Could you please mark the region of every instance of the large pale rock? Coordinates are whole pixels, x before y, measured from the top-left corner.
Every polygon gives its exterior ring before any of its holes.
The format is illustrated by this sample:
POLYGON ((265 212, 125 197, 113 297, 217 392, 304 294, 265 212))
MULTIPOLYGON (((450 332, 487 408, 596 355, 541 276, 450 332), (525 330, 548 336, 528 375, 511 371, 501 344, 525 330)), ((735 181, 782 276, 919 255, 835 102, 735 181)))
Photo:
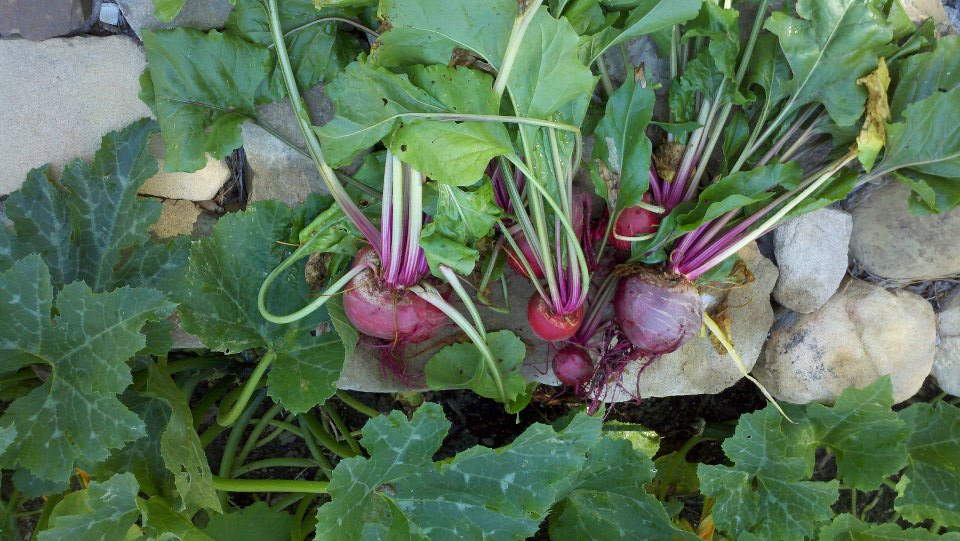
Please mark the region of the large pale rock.
POLYGON ((954 292, 944 304, 941 311, 938 315, 938 333, 940 341, 937 351, 932 373, 941 388, 952 395, 960 396, 960 290, 954 292))
MULTIPOLYGON (((145 66, 145 58, 137 43, 125 36, 54 39, 38 42, 17 39, 0 41, 0 194, 9 193, 19 188, 31 168, 51 162, 55 176, 67 162, 75 158, 89 159, 100 146, 102 136, 152 113, 138 98, 140 88, 138 79, 145 66)), ((212 198, 230 174, 221 160, 212 160, 198 173, 160 173, 145 185, 143 193, 170 198, 201 200, 212 198)), ((163 153, 158 139, 152 148, 155 153, 163 153)))
MULTIPOLYGON (((707 334, 692 340, 676 351, 653 362, 637 375, 641 366, 635 365, 626 370, 621 382, 622 388, 613 393, 607 401, 621 401, 639 398, 718 393, 731 386, 742 378, 742 374, 732 358, 724 351, 718 351, 707 334)), ((769 300, 778 276, 777 267, 760 253, 754 243, 738 253, 753 275, 753 281, 743 286, 730 289, 726 295, 732 343, 748 371, 753 367, 760 355, 769 330, 775 318, 769 300)), ((723 297, 718 292, 705 291, 708 300, 715 296, 723 297)))
POLYGON ((116 0, 126 20, 136 34, 140 36, 143 29, 162 29, 175 27, 190 27, 204 30, 222 27, 228 17, 232 7, 231 3, 227 0, 187 0, 180 12, 173 21, 161 22, 155 17, 153 0, 116 0))
MULTIPOLYGON (((244 148, 251 176, 249 201, 274 199, 281 200, 291 206, 301 203, 310 193, 327 191, 312 159, 290 145, 295 145, 302 150, 306 147, 294 114, 287 100, 258 107, 257 114, 259 121, 282 137, 285 141, 254 123, 246 122, 243 127, 244 148)), ((322 86, 317 86, 304 93, 304 98, 310 111, 312 121, 316 126, 325 123, 333 116, 333 104, 324 94, 322 86)))
POLYGON ((31 40, 42 40, 67 34, 84 29, 92 22, 100 4, 100 0, 1 0, 0 5, 0 37, 18 36, 31 40))
POLYGON ((942 0, 900 0, 906 12, 912 21, 919 24, 927 19, 933 19, 939 33, 943 34, 951 31, 951 24, 947 13, 944 8, 942 0))
POLYGON ((908 199, 911 195, 908 187, 898 182, 890 181, 865 195, 852 210, 853 228, 850 245, 851 256, 870 273, 883 278, 898 280, 925 280, 960 273, 960 250, 956 241, 960 236, 960 208, 938 215, 912 215, 908 209, 908 199))
POLYGON ((821 209, 812 213, 801 216, 782 225, 774 232, 774 249, 780 273, 774 292, 774 298, 782 305, 796 312, 809 313, 821 307, 837 289, 846 273, 848 262, 848 249, 853 224, 851 216, 843 211, 831 209, 821 209))
POLYGON ((917 392, 932 368, 936 346, 936 323, 932 307, 921 296, 905 291, 890 292, 878 286, 851 278, 843 284, 838 292, 817 312, 810 314, 790 314, 781 320, 772 332, 761 361, 754 369, 754 376, 778 399, 793 403, 823 402, 832 403, 845 388, 866 386, 882 376, 889 375, 892 379, 895 400, 901 402, 917 392))

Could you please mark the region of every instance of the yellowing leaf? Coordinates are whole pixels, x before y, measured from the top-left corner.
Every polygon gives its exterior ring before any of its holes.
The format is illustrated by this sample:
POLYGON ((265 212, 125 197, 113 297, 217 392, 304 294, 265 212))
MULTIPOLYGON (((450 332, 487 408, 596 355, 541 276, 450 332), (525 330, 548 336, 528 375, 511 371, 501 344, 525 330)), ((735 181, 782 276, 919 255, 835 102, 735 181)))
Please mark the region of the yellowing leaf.
POLYGON ((857 80, 857 84, 865 86, 868 94, 864 124, 860 133, 857 138, 858 158, 867 172, 871 170, 878 154, 884 145, 886 137, 886 122, 890 121, 891 115, 887 92, 890 82, 890 76, 885 60, 881 56, 876 70, 864 77, 857 80))

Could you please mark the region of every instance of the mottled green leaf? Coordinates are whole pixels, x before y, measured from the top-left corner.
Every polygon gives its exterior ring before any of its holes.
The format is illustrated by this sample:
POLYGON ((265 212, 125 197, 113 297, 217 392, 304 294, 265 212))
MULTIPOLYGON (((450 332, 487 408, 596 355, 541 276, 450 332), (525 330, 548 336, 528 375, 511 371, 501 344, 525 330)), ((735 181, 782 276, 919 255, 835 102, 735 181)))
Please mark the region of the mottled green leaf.
POLYGON ((577 475, 570 493, 558 503, 551 514, 549 525, 550 539, 557 541, 588 539, 621 540, 636 539, 697 540, 697 535, 677 529, 662 504, 653 496, 645 492, 643 485, 653 478, 654 469, 649 457, 635 450, 628 441, 604 439, 589 451, 583 468, 577 475))
POLYGON ((213 516, 203 531, 216 541, 234 541, 248 539, 259 541, 286 541, 291 538, 292 518, 288 513, 273 511, 267 503, 261 501, 234 512, 213 516))
POLYGON ((82 279, 96 292, 108 291, 121 285, 145 285, 160 289, 169 284, 147 284, 152 277, 181 273, 184 259, 176 257, 176 248, 148 245, 138 248, 127 258, 121 273, 113 273, 126 251, 144 244, 148 239, 148 227, 159 218, 160 206, 158 201, 138 199, 136 194, 145 181, 157 172, 157 160, 147 151, 147 143, 156 130, 156 122, 144 118, 121 130, 107 133, 91 164, 79 159, 67 164, 58 183, 53 181, 47 167, 32 170, 22 187, 11 195, 6 203, 6 213, 14 224, 14 233, 0 236, 0 251, 9 255, 5 259, 10 263, 32 253, 39 254, 47 265, 56 288, 82 279), (151 263, 158 263, 165 257, 162 269, 150 268, 151 263))
MULTIPOLYGON (((277 355, 267 379, 270 395, 291 411, 304 412, 333 394, 344 360, 344 349, 338 336, 331 332, 314 337, 309 333, 328 318, 324 309, 290 324, 280 325, 267 322, 261 315, 257 306, 257 296, 262 281, 291 251, 276 242, 289 238, 293 212, 280 202, 269 201, 255 204, 243 212, 225 215, 214 227, 212 234, 194 243, 180 310, 183 329, 198 336, 206 346, 214 350, 227 352, 266 347, 277 355)), ((303 264, 296 264, 278 278, 267 293, 267 307, 275 314, 290 314, 308 303, 312 296, 303 277, 303 264)))
POLYGON ((807 416, 813 426, 818 445, 829 449, 835 454, 837 463, 837 478, 847 487, 866 491, 875 490, 885 478, 898 472, 906 465, 907 457, 906 440, 911 429, 891 410, 894 403, 892 385, 889 378, 885 376, 864 389, 849 388, 840 395, 833 408, 814 403, 807 407, 807 416))
POLYGON ((918 523, 930 519, 946 527, 960 527, 960 510, 956 504, 960 499, 960 408, 940 402, 935 405, 920 403, 912 405, 898 414, 913 431, 907 443, 910 459, 908 466, 897 486, 898 496, 894 502, 895 508, 908 521, 918 523))
POLYGON ((652 145, 644 130, 652 118, 655 99, 653 90, 642 86, 629 78, 607 101, 605 114, 595 130, 594 158, 602 161, 611 174, 606 187, 608 203, 615 209, 614 214, 641 202, 649 184, 649 173, 652 145))
POLYGON ((207 165, 207 154, 221 159, 242 145, 241 128, 243 122, 256 115, 255 106, 258 90, 268 75, 272 65, 271 54, 267 49, 214 30, 205 33, 194 29, 176 28, 171 30, 142 31, 149 75, 140 81, 146 85, 141 96, 154 111, 158 119, 165 146, 164 170, 169 171, 195 171, 207 165))
POLYGON ((817 523, 830 519, 833 514, 830 507, 838 498, 838 483, 808 481, 813 472, 814 440, 811 425, 802 418, 796 426, 788 423, 772 405, 763 410, 741 416, 734 436, 724 442, 723 449, 734 466, 700 464, 698 471, 703 495, 717 499, 712 514, 718 529, 738 538, 749 532, 760 539, 801 540, 813 534, 817 523))
POLYGON ((146 500, 138 499, 137 504, 143 519, 143 530, 145 534, 161 540, 164 535, 173 536, 180 541, 214 541, 211 537, 202 532, 192 522, 189 517, 173 509, 170 503, 161 497, 153 497, 146 500))
POLYGON ((57 295, 55 312, 50 275, 40 256, 24 258, 0 276, 0 369, 10 371, 34 364, 46 364, 51 371, 49 378, 39 387, 9 405, 0 420, 0 427, 16 426, 18 438, 0 457, 0 462, 6 467, 23 466, 42 479, 60 482, 72 474, 75 465, 91 467, 108 457, 109 451, 143 435, 143 422, 116 398, 132 381, 127 360, 145 345, 145 337, 139 332, 144 323, 168 317, 174 307, 157 290, 121 288, 108 293, 95 293, 81 281, 69 284, 57 295))
POLYGON ((782 12, 774 12, 765 24, 765 28, 777 35, 794 76, 785 86, 791 95, 788 109, 793 110, 805 104, 818 101, 825 106, 832 119, 841 127, 855 123, 863 113, 866 93, 855 81, 875 69, 881 48, 892 40, 892 31, 873 0, 797 0, 796 11, 799 18, 794 18, 782 12))
POLYGON ((359 457, 341 461, 335 470, 330 484, 331 502, 320 507, 318 514, 317 537, 324 539, 397 539, 466 540, 491 538, 520 539, 532 536, 557 496, 557 487, 582 468, 587 450, 598 442, 600 435, 600 418, 578 415, 562 432, 541 424, 533 424, 511 444, 495 451, 484 447, 474 447, 439 465, 430 461, 450 427, 439 405, 425 402, 408 421, 399 411, 373 419, 364 427, 361 444, 368 450, 369 458, 359 457))
POLYGON ((134 524, 140 514, 136 504, 137 488, 136 479, 131 473, 115 475, 103 483, 91 482, 88 488, 67 494, 56 506, 51 515, 48 529, 41 532, 38 537, 39 541, 96 541, 124 539, 127 532, 134 524))
POLYGON ((823 541, 960 541, 960 533, 948 533, 941 536, 922 528, 914 528, 902 529, 898 524, 876 524, 864 522, 852 515, 846 513, 837 516, 829 525, 822 527, 818 540, 823 541))
POLYGON ((173 380, 156 365, 152 363, 148 367, 149 374, 144 395, 155 398, 163 402, 171 411, 169 420, 160 439, 160 451, 166 467, 174 476, 176 489, 184 505, 190 508, 206 508, 220 512, 222 509, 212 484, 212 475, 203 446, 193 426, 193 415, 186 398, 173 380))

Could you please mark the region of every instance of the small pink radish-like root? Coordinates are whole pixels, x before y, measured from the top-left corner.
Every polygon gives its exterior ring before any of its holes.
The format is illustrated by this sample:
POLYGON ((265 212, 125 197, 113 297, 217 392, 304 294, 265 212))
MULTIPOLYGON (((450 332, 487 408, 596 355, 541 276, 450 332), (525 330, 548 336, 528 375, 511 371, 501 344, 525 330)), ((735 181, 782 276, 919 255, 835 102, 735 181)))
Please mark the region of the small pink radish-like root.
POLYGON ((660 355, 672 352, 696 336, 703 323, 703 304, 698 289, 692 282, 675 274, 664 274, 654 270, 642 268, 621 277, 614 299, 615 318, 627 339, 645 355, 660 355))

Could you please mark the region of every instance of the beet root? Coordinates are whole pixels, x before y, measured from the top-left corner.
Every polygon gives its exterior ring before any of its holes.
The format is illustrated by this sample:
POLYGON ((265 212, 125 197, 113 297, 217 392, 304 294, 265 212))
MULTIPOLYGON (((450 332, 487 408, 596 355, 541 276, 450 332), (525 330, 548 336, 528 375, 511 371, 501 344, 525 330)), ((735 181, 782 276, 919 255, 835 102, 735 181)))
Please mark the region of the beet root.
POLYGON ((697 335, 703 321, 703 305, 699 292, 693 283, 677 275, 668 275, 644 269, 639 272, 621 278, 614 299, 614 313, 620 328, 633 345, 647 355, 659 355, 672 352, 697 335))
POLYGON ((573 389, 578 392, 586 386, 592 377, 594 372, 593 362, 588 352, 583 347, 571 344, 560 349, 554 356, 553 365, 554 372, 562 384, 573 389))
POLYGON ((371 248, 363 248, 357 254, 353 265, 367 264, 372 268, 360 273, 350 281, 343 295, 343 306, 347 317, 358 331, 366 335, 402 343, 415 343, 424 341, 434 336, 438 330, 450 321, 445 314, 431 304, 406 289, 390 290, 379 276, 380 262, 376 254, 371 248))
POLYGON ((537 336, 544 340, 552 342, 566 340, 573 336, 577 331, 582 323, 584 310, 582 305, 574 313, 564 314, 556 314, 536 291, 531 297, 528 306, 528 321, 531 328, 537 336))

